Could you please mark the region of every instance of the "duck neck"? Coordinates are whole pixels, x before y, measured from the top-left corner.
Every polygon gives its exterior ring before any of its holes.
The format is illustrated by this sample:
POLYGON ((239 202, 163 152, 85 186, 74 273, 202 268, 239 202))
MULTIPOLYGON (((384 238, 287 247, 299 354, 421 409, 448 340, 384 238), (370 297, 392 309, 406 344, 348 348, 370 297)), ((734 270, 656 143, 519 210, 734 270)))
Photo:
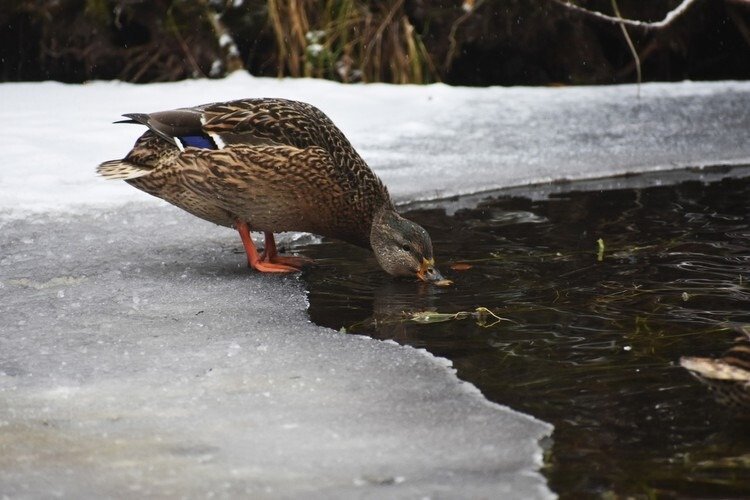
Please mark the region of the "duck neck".
POLYGON ((370 231, 368 237, 368 247, 373 250, 375 250, 373 242, 377 243, 383 239, 382 234, 381 234, 384 228, 392 226, 395 220, 401 218, 391 203, 387 202, 379 207, 374 213, 370 227, 370 231))

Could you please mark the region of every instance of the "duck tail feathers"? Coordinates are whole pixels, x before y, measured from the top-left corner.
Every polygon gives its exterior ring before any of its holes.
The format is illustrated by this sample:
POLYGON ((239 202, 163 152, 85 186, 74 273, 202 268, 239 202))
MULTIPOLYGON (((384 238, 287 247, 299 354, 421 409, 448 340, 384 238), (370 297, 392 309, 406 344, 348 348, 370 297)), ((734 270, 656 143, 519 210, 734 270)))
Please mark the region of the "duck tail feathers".
POLYGON ((122 115, 128 119, 115 121, 114 123, 140 124, 148 126, 149 115, 144 113, 130 113, 122 115))
POLYGON ((117 180, 115 179, 128 180, 138 178, 149 174, 153 171, 153 167, 146 167, 132 163, 126 160, 123 159, 119 160, 112 160, 101 163, 97 168, 97 173, 106 179, 117 180))

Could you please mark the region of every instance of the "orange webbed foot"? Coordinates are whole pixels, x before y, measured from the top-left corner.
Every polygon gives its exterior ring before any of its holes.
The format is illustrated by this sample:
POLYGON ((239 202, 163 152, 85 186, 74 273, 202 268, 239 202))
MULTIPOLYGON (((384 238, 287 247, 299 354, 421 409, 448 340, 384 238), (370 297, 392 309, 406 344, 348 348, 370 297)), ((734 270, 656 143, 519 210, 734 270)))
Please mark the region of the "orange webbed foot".
MULTIPOLYGON (((235 224, 243 243, 247 255, 249 268, 250 267, 260 272, 285 273, 296 272, 300 271, 297 267, 280 262, 275 262, 265 258, 265 252, 263 259, 258 253, 252 240, 247 223, 238 219, 235 224)), ((275 251, 275 241, 272 249, 275 251)), ((273 241, 273 236, 271 233, 271 238, 273 241)))
POLYGON ((274 256, 269 258, 262 254, 262 261, 271 263, 276 264, 280 264, 298 269, 300 269, 307 265, 313 263, 313 260, 302 256, 294 256, 278 254, 274 256))
POLYGON ((314 260, 301 256, 291 256, 278 254, 274 237, 272 232, 264 232, 265 240, 265 248, 261 258, 262 261, 274 264, 278 264, 294 268, 299 270, 306 265, 311 264, 314 260))
POLYGON ((260 260, 254 265, 251 264, 251 267, 260 272, 288 273, 294 272, 298 272, 301 270, 296 267, 279 263, 264 261, 260 260))

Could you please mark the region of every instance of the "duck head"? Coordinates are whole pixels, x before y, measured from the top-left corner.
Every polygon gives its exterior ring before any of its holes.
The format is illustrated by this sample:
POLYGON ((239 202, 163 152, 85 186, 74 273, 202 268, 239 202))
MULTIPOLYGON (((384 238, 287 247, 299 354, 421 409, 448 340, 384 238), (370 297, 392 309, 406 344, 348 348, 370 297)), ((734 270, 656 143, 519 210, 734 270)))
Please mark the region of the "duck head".
POLYGON ((432 244, 430 237, 426 230, 417 224, 401 216, 392 209, 386 208, 379 211, 374 218, 370 235, 370 241, 372 249, 379 264, 386 272, 394 276, 412 276, 426 282, 432 282, 438 284, 449 284, 435 267, 432 244))

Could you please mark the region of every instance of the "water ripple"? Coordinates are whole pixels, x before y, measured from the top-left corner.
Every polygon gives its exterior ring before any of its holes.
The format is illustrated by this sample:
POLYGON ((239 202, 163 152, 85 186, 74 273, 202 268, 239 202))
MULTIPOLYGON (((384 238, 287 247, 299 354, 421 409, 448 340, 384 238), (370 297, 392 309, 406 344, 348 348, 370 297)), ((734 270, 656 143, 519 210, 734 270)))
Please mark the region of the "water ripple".
POLYGON ((714 472, 733 479, 720 487, 706 481, 694 483, 697 457, 721 457, 739 442, 750 449, 750 439, 726 426, 726 414, 675 362, 683 355, 713 355, 724 351, 733 339, 728 323, 750 323, 750 228, 745 206, 737 201, 750 199, 750 179, 737 179, 705 185, 690 183, 677 186, 589 193, 573 192, 548 200, 524 200, 517 197, 485 201, 474 209, 461 209, 452 218, 437 208, 410 214, 434 235, 437 262, 456 286, 442 290, 412 281, 398 281, 385 276, 368 253, 331 242, 304 250, 321 263, 306 273, 310 291, 310 315, 315 323, 421 347, 452 359, 461 377, 477 385, 487 397, 555 423, 556 429, 547 472, 553 488, 565 497, 634 496, 730 496, 750 490, 750 467, 715 466, 714 472), (458 319, 431 324, 409 322, 408 312, 435 311, 448 314, 465 313, 458 319), (508 320, 490 325, 469 314, 481 306, 508 320), (460 273, 449 268, 452 262, 465 262, 471 267, 460 273), (605 244, 599 254, 598 238, 605 244))

